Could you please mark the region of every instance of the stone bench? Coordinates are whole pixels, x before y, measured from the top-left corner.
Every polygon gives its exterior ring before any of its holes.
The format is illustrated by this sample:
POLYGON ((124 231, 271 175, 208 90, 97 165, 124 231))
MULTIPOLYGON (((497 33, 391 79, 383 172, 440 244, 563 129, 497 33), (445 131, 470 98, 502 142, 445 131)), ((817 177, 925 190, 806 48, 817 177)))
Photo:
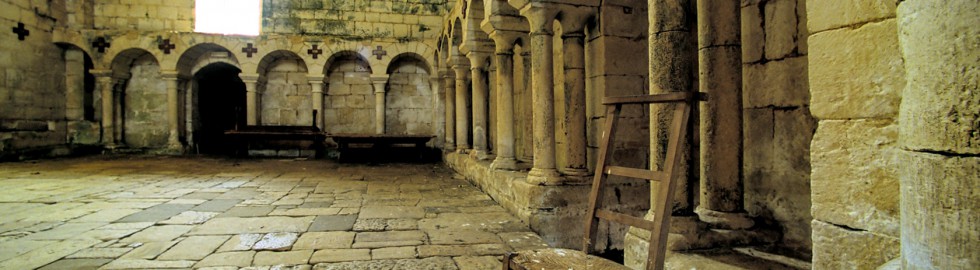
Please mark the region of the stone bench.
POLYGON ((235 145, 239 155, 243 155, 248 156, 250 150, 257 149, 274 149, 293 148, 297 149, 297 157, 305 149, 313 150, 315 156, 321 156, 323 149, 323 143, 327 135, 318 128, 314 126, 246 126, 224 132, 225 136, 235 145))
MULTIPOLYGON (((329 135, 338 146, 339 160, 342 162, 350 159, 345 157, 351 154, 351 151, 356 148, 369 148, 376 150, 376 154, 381 151, 385 151, 385 154, 391 154, 392 148, 399 147, 411 147, 417 151, 418 158, 422 159, 426 149, 426 144, 435 136, 427 135, 406 135, 384 134, 335 134, 329 135)), ((376 156, 372 159, 383 159, 383 156, 376 156)))

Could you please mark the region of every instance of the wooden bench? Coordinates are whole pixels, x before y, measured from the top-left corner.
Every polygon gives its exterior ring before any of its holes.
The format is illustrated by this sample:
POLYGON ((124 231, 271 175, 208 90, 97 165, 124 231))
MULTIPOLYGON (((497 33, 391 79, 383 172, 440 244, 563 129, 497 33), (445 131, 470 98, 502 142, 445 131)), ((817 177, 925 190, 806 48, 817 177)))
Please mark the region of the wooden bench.
POLYGON ((313 149, 319 157, 323 151, 323 143, 327 135, 318 128, 314 126, 243 126, 233 130, 224 131, 225 136, 235 145, 240 155, 248 156, 248 151, 256 147, 277 147, 290 146, 302 149, 302 148, 313 149))
MULTIPOLYGON (((393 147, 405 146, 414 147, 418 154, 420 159, 423 158, 426 149, 425 144, 435 136, 427 135, 405 135, 383 134, 334 134, 329 136, 337 143, 340 154, 339 158, 340 162, 345 160, 345 151, 348 156, 353 148, 365 148, 369 147, 375 149, 387 150, 393 147)), ((375 158, 381 158, 380 156, 375 158)))

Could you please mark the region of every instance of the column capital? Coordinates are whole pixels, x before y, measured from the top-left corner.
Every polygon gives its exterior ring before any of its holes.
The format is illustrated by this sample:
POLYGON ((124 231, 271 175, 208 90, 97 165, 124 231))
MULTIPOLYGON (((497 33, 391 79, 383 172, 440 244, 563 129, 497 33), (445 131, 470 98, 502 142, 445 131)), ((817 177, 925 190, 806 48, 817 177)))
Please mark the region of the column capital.
POLYGON ((372 83, 374 87, 374 92, 375 94, 384 93, 386 92, 385 86, 388 81, 389 77, 389 75, 385 74, 383 75, 371 75, 370 78, 372 83))
POLYGON ((308 82, 312 84, 319 83, 324 83, 325 77, 326 76, 320 75, 306 75, 308 82))
POLYGON ((180 79, 180 74, 175 70, 161 70, 160 73, 162 79, 169 80, 176 80, 180 79))
POLYGON ((93 69, 89 70, 89 73, 96 77, 108 77, 112 76, 112 70, 104 69, 93 69))
POLYGON ((495 54, 513 54, 513 48, 516 42, 520 39, 522 35, 526 35, 526 32, 511 31, 501 30, 495 30, 489 34, 489 37, 494 40, 495 46, 495 54))
POLYGON ((257 74, 249 74, 241 73, 243 74, 239 74, 239 76, 243 81, 247 83, 250 82, 254 83, 258 81, 259 77, 259 75, 257 74))
POLYGON ((588 22, 588 19, 594 16, 598 12, 597 7, 587 6, 580 6, 563 4, 558 6, 555 8, 559 9, 562 15, 559 21, 562 27, 562 31, 565 33, 578 33, 584 36, 584 30, 585 26, 588 22))
POLYGON ((467 54, 467 56, 470 60, 471 65, 471 69, 484 69, 487 65, 489 59, 490 53, 488 52, 472 51, 467 54))
POLYGON ((558 4, 541 2, 529 2, 520 8, 520 14, 528 20, 530 33, 532 35, 553 35, 553 24, 560 10, 558 4))

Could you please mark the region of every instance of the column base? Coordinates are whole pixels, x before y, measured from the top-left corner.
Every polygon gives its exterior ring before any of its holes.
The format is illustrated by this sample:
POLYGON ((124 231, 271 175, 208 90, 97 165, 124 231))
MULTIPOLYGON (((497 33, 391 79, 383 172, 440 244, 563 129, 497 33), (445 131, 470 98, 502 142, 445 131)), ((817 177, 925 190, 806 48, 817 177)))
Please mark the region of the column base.
POLYGON ((455 142, 447 141, 444 145, 443 150, 446 152, 454 152, 456 148, 455 147, 455 142))
POLYGON ((701 221, 706 223, 715 228, 731 230, 743 230, 748 229, 754 226, 754 220, 749 217, 746 213, 737 213, 716 211, 699 207, 695 211, 701 221))
POLYGON ((479 160, 490 160, 493 156, 486 150, 480 150, 478 149, 471 152, 471 156, 479 160))
POLYGON ((532 168, 528 173, 526 178, 529 183, 537 185, 557 185, 562 184, 562 180, 560 175, 556 169, 550 169, 532 168))
POLYGON ((507 158, 498 156, 491 164, 491 170, 501 170, 514 171, 518 170, 517 164, 517 160, 514 158, 507 158))
POLYGON ((458 146, 456 150, 454 151, 457 152, 459 154, 467 154, 472 150, 467 146, 458 146))
POLYGON ((570 176, 574 176, 578 177, 591 175, 590 174, 588 170, 589 169, 581 168, 562 168, 561 171, 562 174, 570 176))

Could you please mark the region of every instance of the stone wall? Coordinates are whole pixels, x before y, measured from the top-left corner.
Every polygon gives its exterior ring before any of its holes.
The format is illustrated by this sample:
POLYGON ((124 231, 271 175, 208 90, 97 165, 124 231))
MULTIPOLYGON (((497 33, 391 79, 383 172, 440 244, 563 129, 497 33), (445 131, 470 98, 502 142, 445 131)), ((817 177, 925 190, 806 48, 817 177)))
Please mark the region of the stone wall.
POLYGON ((905 166, 897 162, 898 144, 898 111, 906 81, 905 67, 899 45, 895 2, 885 1, 810 1, 806 2, 808 23, 810 102, 812 115, 820 121, 814 135, 810 154, 812 169, 811 177, 813 261, 814 269, 872 269, 897 257, 904 243, 900 244, 899 187, 899 168, 905 166), (862 239, 859 244, 846 244, 852 239, 862 239))
POLYGON ((123 139, 124 145, 133 148, 160 148, 166 145, 169 133, 167 114, 167 91, 166 86, 160 75, 160 66, 152 55, 147 54, 133 61, 130 72, 131 77, 127 82, 125 91, 122 95, 124 99, 123 104, 123 139))
MULTIPOLYGON (((170 30, 174 31, 189 32, 193 31, 194 10, 195 0, 144 0, 138 1, 116 0, 94 0, 93 22, 95 29, 154 31, 170 30)), ((80 12, 74 14, 73 20, 85 22, 78 14, 86 14, 85 2, 74 5, 79 7, 80 12)))
POLYGON ((793 252, 792 256, 807 259, 811 253, 810 202, 810 143, 817 124, 810 112, 810 97, 807 73, 807 39, 806 0, 761 0, 756 1, 743 1, 742 10, 743 112, 744 194, 745 210, 751 215, 775 223, 770 225, 783 233, 779 245, 793 252))
POLYGON ((429 83, 430 76, 423 63, 417 60, 405 60, 391 64, 395 66, 389 76, 386 92, 385 133, 390 134, 408 134, 431 135, 434 130, 434 110, 432 106, 434 101, 431 87, 429 83))
POLYGON ((313 122, 312 109, 312 87, 307 78, 307 69, 301 60, 287 58, 272 63, 265 75, 265 88, 262 92, 260 104, 261 119, 260 124, 265 125, 308 126, 313 122))
POLYGON ((61 48, 52 43, 52 30, 58 21, 63 21, 66 15, 63 1, 2 0, 0 4, 0 25, 4 25, 4 37, 0 39, 0 159, 18 159, 25 156, 68 153, 64 147, 66 135, 65 108, 65 74, 66 68, 61 48), (30 33, 22 40, 18 40, 18 35, 11 32, 11 28, 17 28, 19 23, 23 23, 25 29, 30 33))
POLYGON ((369 68, 361 61, 353 59, 344 59, 331 65, 327 73, 327 85, 325 89, 325 96, 324 115, 325 119, 324 130, 330 133, 352 133, 371 134, 375 133, 374 108, 374 89, 371 81, 369 68))
POLYGON ((350 40, 365 40, 381 38, 393 38, 401 40, 418 40, 435 38, 441 26, 441 16, 447 9, 445 0, 408 1, 352 0, 317 0, 287 1, 263 0, 263 33, 279 33, 334 36, 350 40))

